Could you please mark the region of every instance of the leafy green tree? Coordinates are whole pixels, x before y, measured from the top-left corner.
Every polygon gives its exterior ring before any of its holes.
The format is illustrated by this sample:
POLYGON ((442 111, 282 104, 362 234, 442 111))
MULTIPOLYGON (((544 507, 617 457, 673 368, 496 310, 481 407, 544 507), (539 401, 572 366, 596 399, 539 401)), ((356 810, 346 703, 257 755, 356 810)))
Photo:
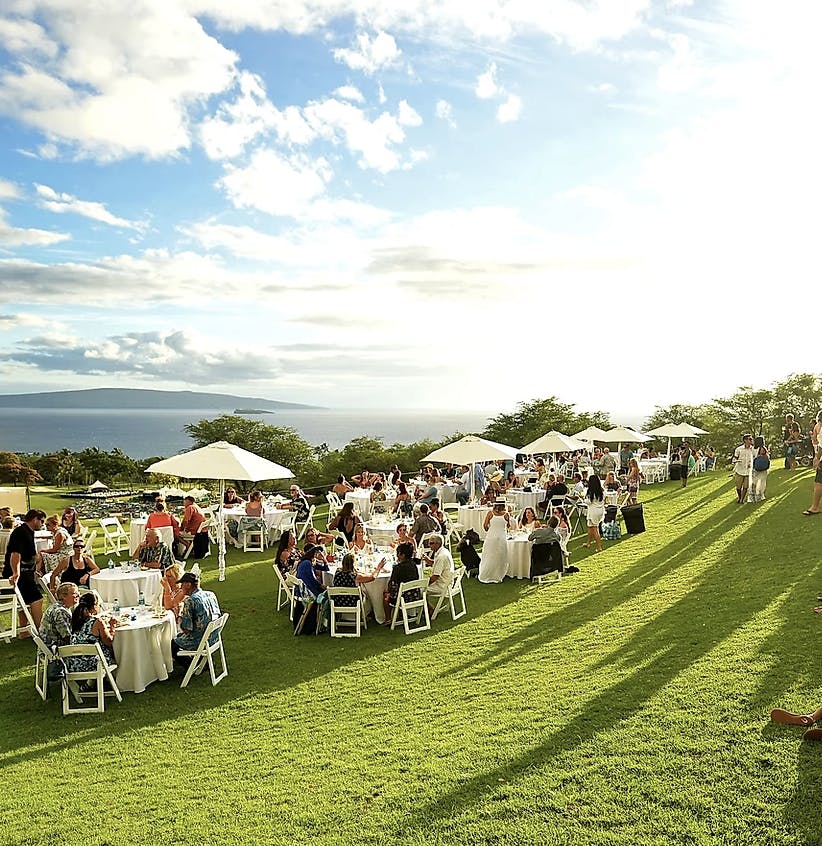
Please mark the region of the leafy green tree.
POLYGON ((653 413, 645 421, 642 431, 646 432, 659 427, 667 423, 679 423, 686 422, 690 424, 707 430, 707 426, 704 425, 709 409, 706 405, 673 404, 669 406, 656 406, 653 413))
POLYGON ((18 485, 30 485, 42 480, 39 472, 23 458, 14 453, 6 452, 0 452, 0 482, 7 484, 18 485))
POLYGON ((482 437, 516 447, 522 446, 537 438, 548 431, 556 430, 569 435, 594 425, 606 429, 611 426, 608 416, 603 412, 574 412, 574 405, 561 402, 555 397, 519 403, 514 412, 500 414, 492 418, 482 433, 482 437))
POLYGON ((792 414, 804 432, 809 432, 813 427, 816 414, 822 409, 822 380, 816 375, 805 373, 790 376, 785 380, 775 383, 772 389, 774 417, 770 421, 769 431, 772 444, 775 438, 781 438, 785 414, 792 414))
POLYGON ((775 415, 773 395, 771 391, 766 389, 755 389, 749 386, 741 386, 731 397, 715 399, 708 409, 704 421, 704 428, 710 432, 710 442, 723 453, 740 444, 742 434, 749 433, 763 436, 773 447, 773 433, 770 427, 775 415))
MULTIPOLYGON (((298 483, 305 487, 312 485, 318 476, 320 468, 315 449, 291 427, 277 427, 236 415, 223 415, 211 420, 204 419, 196 423, 186 424, 185 430, 194 442, 193 448, 199 448, 217 441, 227 441, 283 466, 295 473, 298 483)), ((241 489, 247 488, 247 483, 236 480, 241 489)))

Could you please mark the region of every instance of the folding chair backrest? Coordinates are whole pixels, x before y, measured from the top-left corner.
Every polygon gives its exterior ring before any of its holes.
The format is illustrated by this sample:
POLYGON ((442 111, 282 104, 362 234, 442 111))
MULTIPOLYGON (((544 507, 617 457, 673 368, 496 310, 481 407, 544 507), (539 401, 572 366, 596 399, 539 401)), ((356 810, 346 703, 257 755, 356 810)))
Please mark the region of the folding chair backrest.
POLYGON ((53 593, 48 579, 43 575, 37 574, 37 581, 47 597, 52 604, 56 604, 57 600, 55 594, 53 593))
POLYGON ((19 608, 25 615, 29 632, 33 634, 38 631, 28 606, 23 600, 22 596, 19 589, 19 585, 15 583, 14 590, 19 608))

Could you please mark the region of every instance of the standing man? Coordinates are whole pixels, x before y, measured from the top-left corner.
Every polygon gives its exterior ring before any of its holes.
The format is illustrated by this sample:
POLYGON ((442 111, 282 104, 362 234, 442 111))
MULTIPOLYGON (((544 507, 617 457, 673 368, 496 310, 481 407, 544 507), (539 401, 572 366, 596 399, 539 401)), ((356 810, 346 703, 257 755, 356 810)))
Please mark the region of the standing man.
POLYGON ((753 436, 748 433, 743 436, 743 444, 735 449, 733 457, 734 463, 733 471, 738 500, 738 504, 744 503, 746 499, 749 486, 749 481, 753 466, 754 453, 753 442, 753 436))
POLYGON ((783 429, 783 444, 785 460, 785 469, 792 469, 796 467, 797 463, 795 457, 797 450, 797 445, 800 439, 800 426, 795 422, 792 414, 785 414, 785 425, 783 429))
MULTIPOLYGON (((25 515, 22 523, 11 532, 6 548, 2 578, 9 579, 12 586, 17 585, 23 600, 29 608, 35 624, 39 629, 42 618, 42 596, 36 582, 35 576, 36 558, 35 532, 42 528, 46 515, 43 511, 31 509, 25 515)), ((28 624, 22 610, 19 617, 21 628, 28 624)), ((26 637, 31 635, 21 634, 20 637, 26 637)))
POLYGON ((194 537, 199 531, 206 518, 202 511, 196 504, 194 498, 190 496, 185 496, 184 501, 185 507, 183 519, 180 526, 180 531, 177 539, 181 547, 181 553, 183 556, 193 542, 194 537))
MULTIPOLYGON (((172 652, 175 659, 179 650, 196 650, 200 644, 205 630, 210 622, 219 618, 221 613, 216 597, 213 592, 200 589, 198 576, 191 572, 186 572, 180 577, 178 584, 185 597, 182 607, 180 619, 180 633, 172 642, 172 652)), ((191 659, 185 659, 185 664, 189 663, 191 659)), ((182 657, 179 662, 184 663, 182 657)))
POLYGON ((689 462, 691 454, 691 451, 686 442, 684 441, 680 443, 679 454, 681 486, 686 488, 689 469, 689 462))

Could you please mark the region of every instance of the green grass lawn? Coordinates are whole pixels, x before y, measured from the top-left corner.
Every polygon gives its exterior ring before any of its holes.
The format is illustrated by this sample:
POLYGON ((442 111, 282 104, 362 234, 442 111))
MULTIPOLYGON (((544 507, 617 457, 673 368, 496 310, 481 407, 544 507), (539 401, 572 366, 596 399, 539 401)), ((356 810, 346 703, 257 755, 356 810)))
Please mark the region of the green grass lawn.
POLYGON ((466 584, 469 618, 436 621, 433 632, 411 637, 372 626, 359 641, 292 636, 287 614, 273 612, 275 585, 269 556, 230 551, 227 581, 216 582, 216 557, 206 559, 204 581, 231 615, 224 637, 231 675, 214 689, 204 675, 180 691, 179 677, 107 705, 106 714, 63 718, 56 693, 44 704, 33 689, 33 655, 30 643, 0 644, 0 760, 3 776, 0 844, 250 843, 499 844, 813 844, 822 842, 822 746, 801 742, 801 730, 769 724, 767 712, 776 705, 807 711, 822 701, 816 637, 821 621, 811 610, 822 587, 818 553, 822 522, 799 515, 809 502, 811 474, 772 471, 766 503, 738 506, 726 473, 709 474, 691 481, 684 491, 673 483, 643 489, 647 533, 607 544, 603 553, 583 557, 579 539, 571 545, 580 573, 548 587, 508 581, 501 585, 466 584))

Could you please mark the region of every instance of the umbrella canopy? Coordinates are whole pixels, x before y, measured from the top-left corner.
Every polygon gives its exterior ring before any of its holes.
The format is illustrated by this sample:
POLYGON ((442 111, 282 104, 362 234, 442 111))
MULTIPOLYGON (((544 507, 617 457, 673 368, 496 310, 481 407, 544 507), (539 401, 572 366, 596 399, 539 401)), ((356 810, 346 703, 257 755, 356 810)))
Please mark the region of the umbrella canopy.
POLYGON ((692 438, 708 432, 685 422, 676 424, 672 423, 668 423, 647 432, 647 434, 653 436, 661 438, 692 438))
POLYGON ((595 426, 591 426, 571 436, 573 438, 590 443, 594 441, 602 441, 607 432, 595 426))
POLYGON ((641 443, 652 439, 652 438, 640 432, 621 426, 617 426, 605 432, 603 437, 597 439, 607 443, 641 443))
MULTIPOLYGON (((293 478, 294 474, 286 468, 230 443, 222 441, 156 462, 146 469, 146 473, 158 473, 186 478, 216 479, 220 480, 220 503, 222 505, 225 479, 255 481, 266 479, 293 478)), ((219 516, 219 581, 225 580, 225 552, 224 517, 220 507, 219 516)))
POLYGON ((440 448, 427 455, 422 461, 433 461, 460 464, 469 464, 482 461, 488 461, 502 459, 514 459, 519 451, 519 449, 471 435, 469 435, 440 448))
POLYGON ((555 453, 570 452, 585 449, 587 445, 582 440, 573 438, 557 431, 550 431, 528 444, 522 447, 520 452, 531 455, 538 453, 555 453))

